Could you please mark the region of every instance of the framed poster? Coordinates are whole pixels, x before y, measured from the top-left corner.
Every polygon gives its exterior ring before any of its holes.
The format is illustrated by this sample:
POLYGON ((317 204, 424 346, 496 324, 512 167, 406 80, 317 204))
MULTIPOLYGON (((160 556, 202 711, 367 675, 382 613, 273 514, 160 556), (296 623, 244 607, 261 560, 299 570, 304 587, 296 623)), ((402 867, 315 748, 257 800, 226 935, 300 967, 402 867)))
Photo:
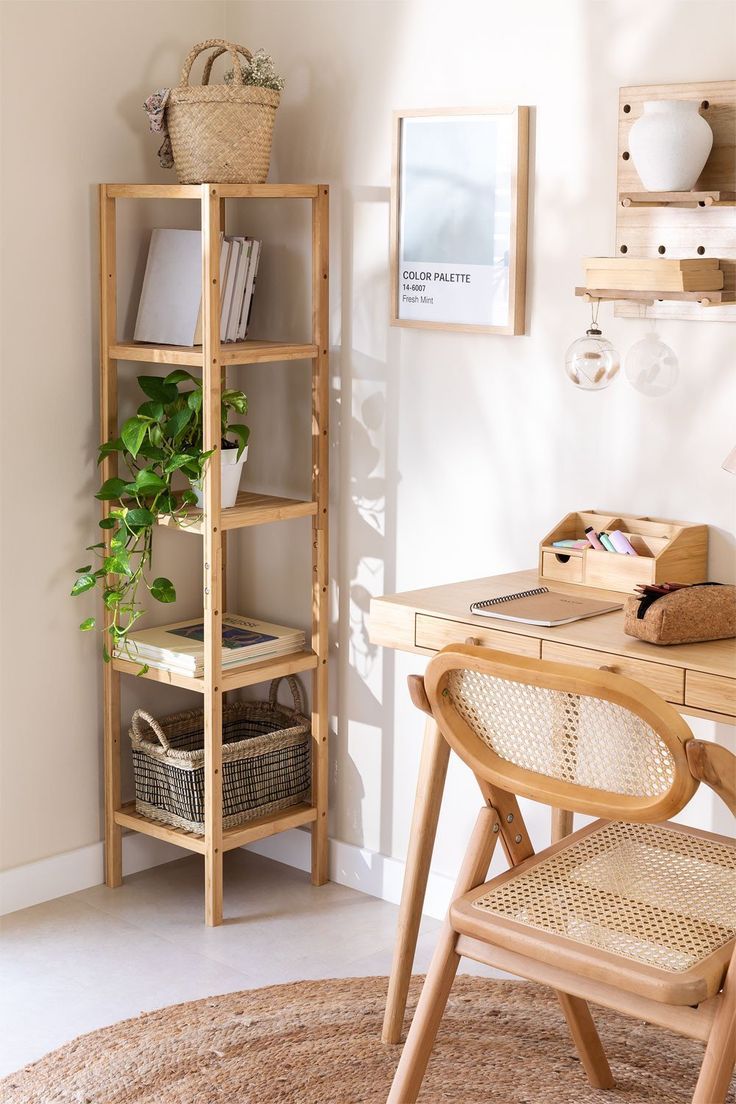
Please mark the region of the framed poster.
POLYGON ((403 111, 395 112, 394 158, 391 197, 391 323, 402 326, 506 334, 524 334, 527 225, 529 107, 480 108, 403 111))

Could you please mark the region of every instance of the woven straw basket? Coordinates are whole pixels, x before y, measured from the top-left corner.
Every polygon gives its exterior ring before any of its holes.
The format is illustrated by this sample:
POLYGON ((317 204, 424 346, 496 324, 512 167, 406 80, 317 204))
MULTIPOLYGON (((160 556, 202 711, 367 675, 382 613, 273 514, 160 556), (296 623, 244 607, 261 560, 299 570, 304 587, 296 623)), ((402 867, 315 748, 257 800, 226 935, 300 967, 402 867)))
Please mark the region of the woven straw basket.
POLYGON ((210 39, 193 47, 184 63, 179 85, 171 90, 166 110, 166 117, 177 174, 181 183, 221 182, 226 183, 264 183, 269 169, 274 118, 280 99, 279 91, 244 84, 238 53, 249 60, 253 55, 247 48, 221 39, 210 39), (230 53, 233 65, 233 81, 229 84, 208 84, 213 61, 226 51, 230 53), (192 66, 199 53, 212 48, 215 52, 207 59, 200 86, 191 86, 188 82, 192 66))
MULTIPOLYGON (((280 679, 272 680, 268 702, 240 702, 223 705, 222 752, 223 827, 227 828, 309 799, 311 724, 304 714, 300 686, 295 678, 287 677, 295 708, 287 708, 276 703, 280 679)), ((132 746, 137 811, 147 817, 200 834, 204 833, 204 714, 202 710, 181 712, 157 720, 142 710, 135 710, 129 731, 132 746), (144 735, 143 722, 153 731, 156 741, 144 735)))

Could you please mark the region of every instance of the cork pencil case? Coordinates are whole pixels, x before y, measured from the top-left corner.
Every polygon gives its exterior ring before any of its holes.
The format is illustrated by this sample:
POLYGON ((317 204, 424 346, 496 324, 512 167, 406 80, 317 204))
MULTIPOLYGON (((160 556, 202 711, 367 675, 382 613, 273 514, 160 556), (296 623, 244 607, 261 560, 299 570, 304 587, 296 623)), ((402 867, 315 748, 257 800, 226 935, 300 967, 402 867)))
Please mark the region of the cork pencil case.
POLYGON ((736 637, 736 586, 712 583, 706 583, 681 588, 653 600, 634 596, 628 597, 624 609, 624 631, 629 635, 648 642, 661 645, 691 643, 736 637))

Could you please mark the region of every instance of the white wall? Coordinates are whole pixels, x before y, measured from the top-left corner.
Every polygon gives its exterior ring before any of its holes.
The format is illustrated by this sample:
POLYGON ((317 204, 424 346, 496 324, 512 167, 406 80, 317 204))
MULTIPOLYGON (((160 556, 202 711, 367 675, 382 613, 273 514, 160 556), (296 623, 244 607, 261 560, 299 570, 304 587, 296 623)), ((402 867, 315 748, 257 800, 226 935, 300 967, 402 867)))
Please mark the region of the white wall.
MULTIPOLYGON (((333 836, 387 855, 405 855, 422 721, 408 704, 404 679, 423 661, 375 649, 367 639, 369 596, 532 565, 539 536, 569 508, 593 506, 710 522, 713 578, 733 578, 734 479, 719 469, 736 436, 735 324, 661 323, 660 332, 681 358, 681 381, 666 399, 646 400, 622 382, 603 395, 578 394, 561 370, 565 347, 586 328, 586 310, 572 295, 583 255, 610 250, 614 234, 617 90, 621 84, 732 78, 736 4, 659 2, 378 2, 71 2, 3 4, 3 467, 3 860, 6 868, 83 847, 100 839, 100 684, 95 641, 76 634, 76 624, 93 609, 66 597, 81 548, 95 539, 96 345, 96 240, 94 183, 105 179, 164 180, 140 105, 151 89, 172 82, 191 43, 219 33, 273 53, 288 82, 276 123, 272 179, 328 181, 332 186, 332 284, 334 657, 333 836), (400 331, 387 326, 391 110, 398 107, 500 103, 535 106, 529 280, 529 333, 519 338, 400 331)), ((307 488, 309 441, 300 435, 310 395, 304 370, 290 366, 256 366, 240 377, 252 401, 253 478, 286 494, 307 488)), ((307 528, 293 522, 248 535, 242 549, 240 606, 286 620, 308 620, 308 559, 294 550, 307 528)), ((258 210, 247 223, 268 241, 255 322, 263 336, 299 336, 305 327, 305 254, 294 244, 298 218, 258 210)), ((452 767, 435 869, 451 873, 477 805, 476 791, 461 768, 452 767)), ((196 610, 198 550, 175 534, 161 533, 161 565, 194 584, 183 592, 182 617, 196 610)), ((644 322, 614 319, 602 309, 606 333, 624 350, 646 331, 644 322)), ((175 694, 163 703, 150 683, 125 689, 158 710, 178 707, 175 694)), ((141 272, 143 233, 123 262, 129 289, 141 272)), ((702 794, 690 814, 705 826, 714 822, 710 797, 702 794)), ((728 743, 731 730, 701 722, 697 731, 728 743)))
MULTIPOLYGON (((335 597, 333 836, 387 855, 405 856, 423 721, 409 704, 404 676, 423 667, 421 659, 372 647, 365 626, 370 596, 531 566, 540 536, 569 509, 591 506, 710 523, 712 578, 734 579, 734 479, 719 468, 736 437, 735 323, 661 322, 659 330, 681 359, 679 385, 663 400, 646 399, 621 380, 605 394, 579 393, 563 376, 564 349, 587 327, 587 310, 572 293, 581 276, 581 256, 611 252, 614 242, 618 87, 625 84, 732 79, 736 10, 734 3, 524 2, 271 2, 226 3, 227 36, 273 53, 288 82, 276 121, 274 178, 325 181, 332 185, 333 561, 335 597), (401 330, 389 327, 388 217, 392 109, 402 108, 499 103, 534 105, 527 336, 515 338, 401 330)), ((479 802, 466 770, 451 766, 434 869, 452 874, 479 802)), ((611 307, 600 310, 605 332, 624 351, 646 332, 644 320, 613 320, 611 307)), ((726 817, 703 791, 685 815, 704 826, 726 827, 726 817)), ((733 741, 729 727, 694 721, 699 735, 733 741)), ((531 812, 538 837, 547 830, 547 813, 531 812)))

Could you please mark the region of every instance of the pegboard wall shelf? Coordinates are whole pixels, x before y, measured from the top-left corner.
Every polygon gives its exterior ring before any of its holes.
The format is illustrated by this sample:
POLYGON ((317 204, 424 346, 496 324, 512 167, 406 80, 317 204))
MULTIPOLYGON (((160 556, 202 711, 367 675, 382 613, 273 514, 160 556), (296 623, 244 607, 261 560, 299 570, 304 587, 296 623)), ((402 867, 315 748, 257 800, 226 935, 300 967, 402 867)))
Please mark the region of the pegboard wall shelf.
POLYGON ((634 207, 674 207, 703 208, 715 206, 736 206, 736 192, 717 190, 712 191, 664 192, 648 192, 644 191, 620 193, 619 198, 620 204, 625 208, 634 207))
POLYGON ((617 199, 616 206, 616 255, 634 258, 719 258, 724 277, 723 293, 698 293, 616 292, 615 288, 607 295, 595 289, 595 297, 616 299, 615 314, 620 317, 638 317, 645 301, 648 317, 716 321, 736 321, 736 80, 701 83, 627 87, 620 89, 619 110, 617 199), (629 130, 641 115, 645 101, 675 99, 697 101, 714 134, 713 148, 699 180, 691 192, 645 192, 629 152, 629 130))
POLYGON ((680 291, 682 292, 652 290, 652 291, 613 289, 591 289, 584 287, 575 287, 576 296, 581 297, 587 302, 592 302, 598 300, 635 303, 639 305, 645 304, 654 305, 665 302, 686 303, 695 303, 702 307, 714 307, 736 302, 734 298, 725 298, 722 291, 680 291))

